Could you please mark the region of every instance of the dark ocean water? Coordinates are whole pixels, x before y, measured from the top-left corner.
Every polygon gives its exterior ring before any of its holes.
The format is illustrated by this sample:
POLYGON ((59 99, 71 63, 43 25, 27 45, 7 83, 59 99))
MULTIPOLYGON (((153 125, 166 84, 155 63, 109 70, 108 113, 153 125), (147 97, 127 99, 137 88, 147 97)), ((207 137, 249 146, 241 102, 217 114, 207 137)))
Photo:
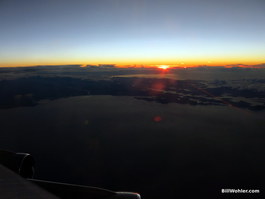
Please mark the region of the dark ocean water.
POLYGON ((222 196, 221 188, 250 189, 262 189, 265 183, 264 134, 265 130, 264 111, 255 112, 227 106, 196 106, 176 104, 175 103, 163 104, 151 101, 138 100, 133 97, 115 96, 78 96, 52 100, 44 100, 36 106, 30 107, 20 107, 0 110, 1 132, 0 146, 4 149, 30 153, 36 158, 36 173, 35 177, 40 179, 96 186, 119 191, 132 191, 139 192, 144 199, 181 198, 216 198, 222 196))

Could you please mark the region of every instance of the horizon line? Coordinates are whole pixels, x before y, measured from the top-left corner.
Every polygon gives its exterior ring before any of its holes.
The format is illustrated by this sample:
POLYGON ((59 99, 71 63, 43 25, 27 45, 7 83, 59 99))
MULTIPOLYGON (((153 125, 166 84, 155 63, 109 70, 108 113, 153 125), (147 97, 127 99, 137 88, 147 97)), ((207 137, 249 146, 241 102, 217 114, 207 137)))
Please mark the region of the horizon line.
POLYGON ((0 66, 0 68, 11 68, 30 67, 38 67, 51 66, 49 67, 56 66, 73 66, 87 68, 91 67, 104 68, 156 68, 160 66, 166 65, 169 69, 172 68, 172 69, 177 68, 187 68, 206 67, 218 67, 231 68, 235 67, 242 68, 265 68, 265 63, 255 64, 244 64, 240 63, 236 64, 214 65, 201 64, 197 65, 187 64, 183 63, 177 64, 115 64, 111 63, 107 64, 86 64, 74 63, 71 63, 67 64, 41 64, 25 65, 27 64, 19 65, 6 65, 0 66))

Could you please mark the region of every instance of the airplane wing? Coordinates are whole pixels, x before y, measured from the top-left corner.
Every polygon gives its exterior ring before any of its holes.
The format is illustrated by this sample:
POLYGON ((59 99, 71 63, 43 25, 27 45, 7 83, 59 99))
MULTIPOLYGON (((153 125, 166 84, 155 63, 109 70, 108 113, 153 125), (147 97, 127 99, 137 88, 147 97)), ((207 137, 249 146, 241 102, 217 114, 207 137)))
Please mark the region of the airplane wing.
POLYGON ((81 199, 88 199, 86 198, 93 199, 140 199, 140 195, 136 193, 126 192, 116 192, 96 187, 87 186, 70 184, 54 182, 40 180, 30 179, 30 181, 35 183, 46 190, 63 199, 70 199, 74 198, 81 199))
POLYGON ((140 195, 136 193, 128 192, 116 192, 100 188, 95 187, 78 185, 55 182, 46 181, 35 179, 31 179, 33 175, 34 171, 34 161, 33 157, 29 154, 23 153, 15 153, 7 151, 0 151, 0 193, 1 199, 60 199, 117 199, 141 199, 140 195))
POLYGON ((12 171, 8 169, 0 164, 0 193, 1 199, 53 199, 58 199, 57 197, 46 191, 34 184, 21 177, 12 171))

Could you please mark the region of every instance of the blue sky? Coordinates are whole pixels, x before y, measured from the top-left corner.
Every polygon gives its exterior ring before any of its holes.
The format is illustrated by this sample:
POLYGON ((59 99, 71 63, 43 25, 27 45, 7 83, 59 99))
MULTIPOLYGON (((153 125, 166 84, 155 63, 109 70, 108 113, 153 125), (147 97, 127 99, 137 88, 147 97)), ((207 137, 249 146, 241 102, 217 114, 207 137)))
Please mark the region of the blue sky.
POLYGON ((0 43, 0 66, 22 64, 83 63, 142 63, 170 63, 175 64, 181 62, 202 63, 210 60, 217 63, 225 62, 237 63, 241 62, 252 63, 260 63, 265 62, 265 0, 259 0, 180 0, 74 0, 47 0, 43 1, 33 0, 0 0, 0 22, 1 26, 0 43))

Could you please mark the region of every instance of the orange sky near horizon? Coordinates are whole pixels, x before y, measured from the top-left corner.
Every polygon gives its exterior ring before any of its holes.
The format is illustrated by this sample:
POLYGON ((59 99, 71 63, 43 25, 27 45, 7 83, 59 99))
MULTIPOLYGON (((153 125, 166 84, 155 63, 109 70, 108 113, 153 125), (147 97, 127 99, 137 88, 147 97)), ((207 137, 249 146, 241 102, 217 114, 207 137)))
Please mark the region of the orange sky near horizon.
POLYGON ((79 60, 73 59, 73 61, 67 58, 67 61, 55 60, 38 60, 40 61, 34 60, 12 60, 4 62, 0 62, 0 67, 23 67, 27 66, 46 65, 89 65, 110 64, 114 64, 118 67, 125 67, 134 66, 138 67, 145 66, 145 67, 157 65, 167 65, 175 67, 193 67, 205 65, 210 66, 218 66, 241 65, 257 65, 265 63, 265 59, 258 59, 254 60, 245 58, 243 59, 230 59, 216 60, 212 59, 188 60, 184 59, 179 61, 173 60, 153 59, 153 61, 147 59, 123 60, 117 60, 113 59, 107 60, 99 59, 94 61, 84 60, 79 60))

